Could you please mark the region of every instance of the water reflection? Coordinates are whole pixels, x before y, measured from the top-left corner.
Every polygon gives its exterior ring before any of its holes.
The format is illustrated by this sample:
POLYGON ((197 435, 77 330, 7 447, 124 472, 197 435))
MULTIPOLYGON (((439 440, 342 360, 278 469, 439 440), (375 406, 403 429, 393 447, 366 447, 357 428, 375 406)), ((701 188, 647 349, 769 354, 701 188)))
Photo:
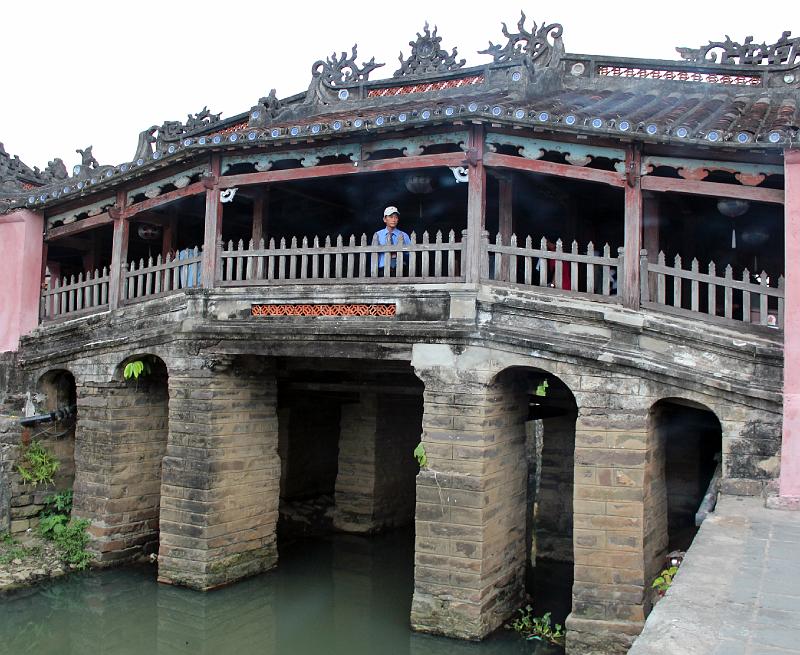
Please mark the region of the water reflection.
POLYGON ((0 615, 0 654, 75 655, 98 653, 110 655, 207 655, 225 653, 264 655, 346 655, 472 655, 551 654, 559 650, 518 639, 513 635, 500 633, 481 643, 464 642, 411 633, 408 626, 412 589, 412 540, 409 534, 396 533, 376 538, 337 536, 328 540, 301 543, 282 549, 279 569, 207 595, 155 583, 155 569, 134 567, 82 574, 4 598, 0 615))

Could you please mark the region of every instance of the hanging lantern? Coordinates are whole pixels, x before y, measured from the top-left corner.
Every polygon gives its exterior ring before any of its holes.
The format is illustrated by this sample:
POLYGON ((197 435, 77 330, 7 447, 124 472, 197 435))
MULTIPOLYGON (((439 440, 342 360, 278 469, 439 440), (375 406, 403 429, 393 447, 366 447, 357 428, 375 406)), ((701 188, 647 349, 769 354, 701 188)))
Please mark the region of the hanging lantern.
MULTIPOLYGON (((746 213, 749 208, 749 201, 740 199, 722 198, 717 201, 717 209, 721 214, 730 218, 736 218, 746 213)), ((732 228, 731 249, 737 249, 735 224, 732 228)))
POLYGON ((148 241, 158 239, 161 234, 161 230, 160 226, 147 223, 140 223, 137 228, 137 235, 142 239, 148 241))

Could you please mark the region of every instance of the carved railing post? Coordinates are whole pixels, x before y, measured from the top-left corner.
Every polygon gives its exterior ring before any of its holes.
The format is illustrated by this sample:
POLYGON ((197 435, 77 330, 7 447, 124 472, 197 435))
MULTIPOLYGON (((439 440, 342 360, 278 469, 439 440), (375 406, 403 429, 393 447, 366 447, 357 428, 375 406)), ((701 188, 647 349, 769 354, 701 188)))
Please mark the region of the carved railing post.
POLYGON ((648 266, 647 251, 645 248, 640 251, 640 279, 641 285, 640 302, 650 302, 650 291, 648 266))

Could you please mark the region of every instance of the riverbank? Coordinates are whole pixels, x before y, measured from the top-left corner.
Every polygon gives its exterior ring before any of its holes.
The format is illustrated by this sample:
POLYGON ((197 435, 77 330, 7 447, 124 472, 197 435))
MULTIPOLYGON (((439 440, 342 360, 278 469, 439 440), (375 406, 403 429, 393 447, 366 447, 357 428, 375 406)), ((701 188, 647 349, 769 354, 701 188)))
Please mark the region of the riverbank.
POLYGON ((7 534, 0 537, 0 595, 18 588, 30 587, 43 581, 62 576, 75 568, 62 562, 62 556, 54 543, 33 534, 13 538, 7 534))

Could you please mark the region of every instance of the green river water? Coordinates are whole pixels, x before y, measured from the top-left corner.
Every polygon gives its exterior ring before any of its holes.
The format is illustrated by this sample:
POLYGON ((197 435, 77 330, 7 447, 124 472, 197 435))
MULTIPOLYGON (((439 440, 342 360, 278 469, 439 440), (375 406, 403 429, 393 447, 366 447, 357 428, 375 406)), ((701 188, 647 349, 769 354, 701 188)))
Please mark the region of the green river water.
POLYGON ((155 567, 136 566, 100 571, 90 571, 0 598, 0 652, 4 655, 181 655, 317 655, 468 655, 555 654, 561 650, 522 639, 504 630, 477 644, 413 633, 408 625, 413 585, 413 546, 411 537, 401 532, 374 538, 338 536, 322 540, 299 542, 281 550, 279 566, 273 571, 210 593, 200 593, 156 583, 155 567))

